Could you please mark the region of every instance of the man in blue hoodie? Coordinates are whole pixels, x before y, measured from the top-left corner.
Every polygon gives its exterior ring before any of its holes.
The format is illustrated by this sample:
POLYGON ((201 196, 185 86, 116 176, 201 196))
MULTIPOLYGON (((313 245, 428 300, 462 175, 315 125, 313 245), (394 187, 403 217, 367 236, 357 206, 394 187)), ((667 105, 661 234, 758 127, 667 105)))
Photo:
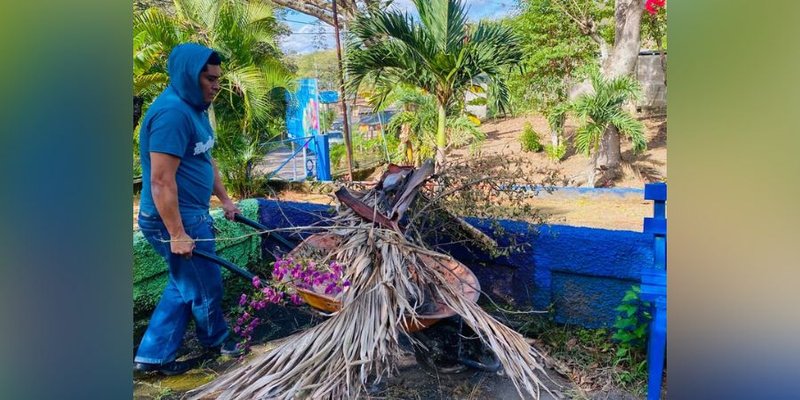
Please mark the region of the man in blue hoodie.
POLYGON ((237 356, 243 353, 229 333, 221 305, 223 290, 220 270, 215 264, 191 255, 195 248, 215 253, 213 221, 209 214, 211 194, 220 198, 226 219, 232 219, 239 210, 227 195, 211 152, 215 141, 207 110, 220 89, 221 61, 216 52, 198 44, 181 44, 174 48, 168 59, 169 84, 147 111, 140 130, 140 152, 143 180, 138 221, 143 236, 168 263, 168 281, 135 355, 135 369, 139 371, 157 371, 167 375, 186 373, 190 365, 174 361, 190 318, 195 320, 197 337, 201 344, 212 349, 219 348, 222 354, 237 356))

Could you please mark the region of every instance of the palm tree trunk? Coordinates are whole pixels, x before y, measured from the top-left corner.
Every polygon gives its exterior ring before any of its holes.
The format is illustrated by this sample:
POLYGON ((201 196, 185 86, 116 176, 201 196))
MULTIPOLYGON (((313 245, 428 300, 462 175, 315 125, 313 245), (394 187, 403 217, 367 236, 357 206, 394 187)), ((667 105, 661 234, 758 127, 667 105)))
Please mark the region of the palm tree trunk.
POLYGON ((442 167, 446 160, 445 154, 445 150, 447 143, 445 131, 445 127, 446 115, 445 106, 440 102, 438 105, 438 117, 437 142, 436 163, 437 167, 442 167))
POLYGON ((600 153, 599 151, 594 151, 591 156, 591 158, 587 166, 587 187, 595 188, 596 180, 596 174, 598 163, 598 157, 600 153))
POLYGON ((603 186, 609 182, 617 178, 620 174, 621 161, 620 140, 618 129, 614 125, 609 125, 604 134, 601 140, 594 166, 596 172, 599 170, 601 174, 599 181, 603 186))

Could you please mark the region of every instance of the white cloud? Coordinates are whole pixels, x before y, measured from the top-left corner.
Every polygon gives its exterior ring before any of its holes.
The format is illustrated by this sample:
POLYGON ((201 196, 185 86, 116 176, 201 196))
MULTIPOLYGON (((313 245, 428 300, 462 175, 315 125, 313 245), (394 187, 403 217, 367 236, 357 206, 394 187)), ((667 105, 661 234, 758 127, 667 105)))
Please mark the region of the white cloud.
POLYGON ((335 38, 333 28, 325 24, 316 24, 312 25, 306 24, 289 24, 292 31, 297 33, 282 38, 280 41, 280 46, 283 51, 288 54, 305 54, 319 50, 335 48, 335 38))

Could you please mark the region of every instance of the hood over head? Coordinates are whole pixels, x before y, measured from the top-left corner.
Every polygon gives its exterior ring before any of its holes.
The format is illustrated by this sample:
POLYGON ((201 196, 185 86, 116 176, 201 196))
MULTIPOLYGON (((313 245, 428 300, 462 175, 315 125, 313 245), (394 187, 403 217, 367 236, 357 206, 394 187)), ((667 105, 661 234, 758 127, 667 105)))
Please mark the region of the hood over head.
POLYGON ((191 43, 185 43, 177 46, 173 49, 169 57, 167 65, 168 74, 170 78, 169 84, 178 95, 182 99, 196 108, 205 109, 209 107, 210 103, 206 103, 200 86, 199 79, 201 71, 207 62, 213 51, 213 50, 202 45, 191 43))

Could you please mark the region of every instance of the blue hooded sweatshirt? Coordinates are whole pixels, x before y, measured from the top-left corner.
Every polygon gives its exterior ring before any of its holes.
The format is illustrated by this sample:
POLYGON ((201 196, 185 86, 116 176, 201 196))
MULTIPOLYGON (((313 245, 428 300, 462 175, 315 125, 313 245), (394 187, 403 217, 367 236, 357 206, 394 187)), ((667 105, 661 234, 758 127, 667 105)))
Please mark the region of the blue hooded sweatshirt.
POLYGON ((199 82, 200 73, 212 53, 212 49, 196 44, 182 44, 175 47, 169 57, 167 67, 170 80, 168 87, 162 92, 149 108, 143 120, 140 130, 140 153, 143 181, 140 204, 140 213, 158 215, 152 196, 150 181, 151 172, 150 151, 176 156, 181 160, 175 176, 178 190, 178 205, 181 216, 185 218, 208 212, 210 198, 213 190, 214 176, 210 152, 214 144, 214 134, 209 122, 207 110, 210 104, 205 102, 199 82))

